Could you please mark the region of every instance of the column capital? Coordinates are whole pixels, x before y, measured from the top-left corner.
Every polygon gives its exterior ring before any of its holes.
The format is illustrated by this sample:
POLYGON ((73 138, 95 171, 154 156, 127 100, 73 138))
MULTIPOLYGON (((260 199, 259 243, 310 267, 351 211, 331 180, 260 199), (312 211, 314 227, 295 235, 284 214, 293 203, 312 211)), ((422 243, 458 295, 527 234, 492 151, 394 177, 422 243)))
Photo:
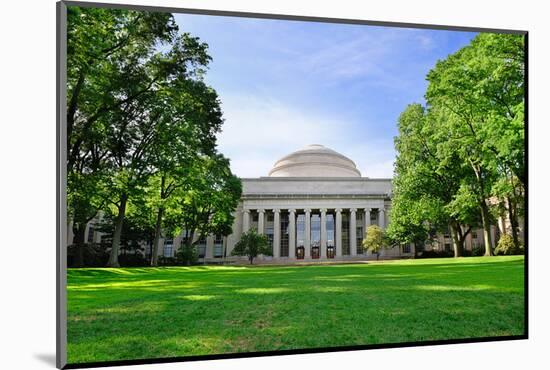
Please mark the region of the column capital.
POLYGON ((321 208, 320 211, 322 213, 326 213, 327 212, 327 208, 321 208))
POLYGON ((265 209, 257 209, 257 212, 260 213, 265 213, 265 209))
POLYGON ((303 210, 305 211, 303 212, 307 213, 311 213, 311 209, 307 208, 303 210))
POLYGON ((288 209, 288 212, 291 213, 295 213, 296 211, 296 209, 288 209))
POLYGON ((340 213, 342 212, 342 208, 337 208, 336 207, 335 212, 340 213))
POLYGON ((276 208, 275 207, 272 211, 274 212, 272 213, 278 213, 276 214, 280 213, 280 209, 276 208))
POLYGON ((251 210, 249 209, 243 209, 243 213, 250 213, 251 210))
POLYGON ((370 207, 366 207, 364 208, 365 212, 369 212, 373 209, 370 207))
POLYGON ((355 208, 350 208, 350 212, 354 212, 353 213, 357 212, 357 209, 355 208))

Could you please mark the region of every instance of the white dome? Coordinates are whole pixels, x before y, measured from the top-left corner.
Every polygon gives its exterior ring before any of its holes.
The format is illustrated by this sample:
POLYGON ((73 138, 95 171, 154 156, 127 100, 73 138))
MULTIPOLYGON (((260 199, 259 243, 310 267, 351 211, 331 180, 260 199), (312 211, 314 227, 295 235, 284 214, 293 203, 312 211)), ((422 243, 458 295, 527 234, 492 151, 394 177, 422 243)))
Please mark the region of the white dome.
POLYGON ((269 173, 269 177, 361 177, 361 173, 357 169, 355 163, 351 160, 343 155, 333 150, 318 144, 313 144, 305 147, 284 157, 277 161, 269 173))

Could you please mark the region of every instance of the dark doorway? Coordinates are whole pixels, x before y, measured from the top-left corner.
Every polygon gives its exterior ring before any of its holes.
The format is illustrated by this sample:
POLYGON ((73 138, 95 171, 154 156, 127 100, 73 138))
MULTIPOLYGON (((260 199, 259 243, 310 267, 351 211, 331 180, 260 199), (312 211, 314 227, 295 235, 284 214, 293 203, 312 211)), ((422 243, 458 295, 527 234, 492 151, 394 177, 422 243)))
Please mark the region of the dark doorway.
POLYGON ((302 246, 298 247, 297 246, 296 253, 296 258, 299 259, 304 259, 304 247, 302 246))
POLYGON ((328 246, 327 249, 327 258, 334 258, 335 254, 335 248, 332 246, 328 246))
POLYGON ((311 255, 313 259, 319 259, 320 257, 320 248, 317 246, 313 246, 311 250, 311 255))

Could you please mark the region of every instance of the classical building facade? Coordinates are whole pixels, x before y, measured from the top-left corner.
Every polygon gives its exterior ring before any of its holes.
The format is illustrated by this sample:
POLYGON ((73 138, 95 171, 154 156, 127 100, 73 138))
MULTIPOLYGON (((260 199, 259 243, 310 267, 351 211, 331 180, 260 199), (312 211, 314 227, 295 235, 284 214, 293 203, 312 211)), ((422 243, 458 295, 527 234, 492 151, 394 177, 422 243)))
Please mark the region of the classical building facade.
MULTIPOLYGON (((288 262, 299 260, 350 259, 364 256, 361 244, 364 232, 369 225, 376 224, 384 228, 388 222, 388 212, 391 205, 391 179, 370 179, 362 176, 352 160, 330 149, 320 145, 311 145, 286 156, 277 161, 267 177, 243 179, 243 193, 241 201, 236 211, 236 218, 232 234, 227 239, 227 250, 229 254, 242 233, 254 228, 267 236, 273 249, 273 257, 262 257, 264 261, 288 262)), ((411 255, 414 251, 407 247, 404 251, 398 250, 386 251, 386 254, 398 256, 403 254, 411 255)))
MULTIPOLYGON (((304 261, 377 259, 376 255, 362 250, 362 240, 369 225, 377 225, 385 229, 389 222, 392 192, 392 180, 363 177, 352 160, 333 150, 318 144, 313 144, 294 152, 277 161, 266 177, 242 178, 243 194, 235 213, 235 219, 231 236, 211 235, 197 241, 200 262, 211 263, 246 260, 246 257, 231 256, 231 252, 243 233, 253 228, 268 237, 274 256, 260 256, 256 261, 264 263, 291 263, 304 261)), ((413 244, 397 246, 381 251, 379 258, 412 258, 416 252, 413 244)), ((452 250, 452 241, 448 232, 436 236, 429 244, 422 246, 422 250, 452 250)), ((181 242, 181 236, 162 240, 164 247, 159 249, 159 253, 165 257, 173 257, 181 242)), ((465 249, 483 248, 483 232, 475 229, 466 239, 465 249)), ((101 237, 90 224, 87 238, 89 242, 99 242, 101 237)), ((145 254, 150 257, 151 245, 145 247, 145 254)), ((497 234, 497 228, 493 227, 493 242, 497 234)))

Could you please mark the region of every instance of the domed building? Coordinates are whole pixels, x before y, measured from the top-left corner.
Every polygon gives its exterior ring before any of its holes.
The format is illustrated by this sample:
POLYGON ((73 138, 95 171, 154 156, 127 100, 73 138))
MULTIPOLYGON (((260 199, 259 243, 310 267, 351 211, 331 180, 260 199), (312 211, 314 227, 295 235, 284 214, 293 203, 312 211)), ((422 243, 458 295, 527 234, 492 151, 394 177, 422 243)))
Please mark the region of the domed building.
POLYGON ((284 157, 277 161, 269 173, 269 177, 361 177, 361 173, 357 169, 355 164, 352 160, 333 150, 318 144, 313 144, 307 146, 284 157))
MULTIPOLYGON (((385 229, 388 222, 388 211, 391 205, 391 179, 374 179, 363 177, 352 160, 334 150, 318 144, 312 144, 287 155, 276 161, 266 177, 242 179, 243 189, 242 199, 236 211, 232 235, 228 236, 226 255, 229 256, 235 244, 240 238, 241 234, 253 228, 266 235, 273 250, 273 257, 262 257, 263 261, 284 262, 323 260, 363 259, 368 256, 363 254, 361 244, 366 228, 373 223, 385 229)), ((410 247, 402 248, 397 247, 384 252, 386 257, 412 256, 413 251, 410 247)), ((216 256, 209 253, 209 248, 205 249, 205 259, 216 256)))
MULTIPOLYGON (((223 261, 245 262, 247 258, 231 256, 231 252, 243 233, 253 228, 267 237, 274 256, 260 256, 257 261, 263 263, 293 263, 306 261, 353 260, 378 259, 378 256, 363 252, 361 245, 368 226, 373 224, 385 229, 389 222, 389 211, 391 207, 392 186, 391 179, 363 177, 353 160, 323 145, 312 144, 287 155, 276 161, 265 177, 242 179, 243 193, 240 201, 234 213, 235 219, 230 236, 209 235, 196 241, 200 261, 204 263, 219 263, 223 261)), ((451 254, 452 242, 450 232, 435 234, 418 252, 433 250, 451 254)), ((379 258, 409 258, 415 256, 415 245, 399 245, 381 252, 379 258)), ((173 257, 184 235, 173 238, 162 238, 158 254, 168 258, 173 257)), ((465 249, 471 252, 475 249, 484 248, 482 229, 472 229, 466 240, 465 249)), ((99 217, 88 223, 85 232, 88 243, 99 243, 104 235, 93 226, 99 221, 99 217)), ((498 228, 491 225, 491 238, 494 245, 499 229, 506 230, 506 215, 500 215, 498 228)), ((151 243, 144 243, 145 257, 149 259, 153 249, 151 243)), ((67 240, 73 240, 72 228, 67 228, 67 240)))

